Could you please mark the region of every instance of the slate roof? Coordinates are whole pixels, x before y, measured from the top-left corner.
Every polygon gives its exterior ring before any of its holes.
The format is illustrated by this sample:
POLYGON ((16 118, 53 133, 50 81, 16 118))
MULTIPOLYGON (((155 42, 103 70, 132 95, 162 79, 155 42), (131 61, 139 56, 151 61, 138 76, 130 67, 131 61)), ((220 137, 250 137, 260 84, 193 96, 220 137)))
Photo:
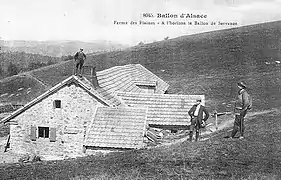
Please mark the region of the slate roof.
POLYGON ((125 108, 120 108, 99 107, 95 115, 87 132, 84 145, 89 146, 95 147, 110 148, 142 148, 144 145, 144 137, 146 122, 147 109, 125 108))
POLYGON ((115 107, 121 105, 121 103, 119 99, 115 97, 115 95, 104 88, 94 88, 92 84, 87 78, 83 77, 82 79, 80 78, 78 79, 82 82, 89 88, 93 91, 97 92, 100 95, 108 102, 109 106, 111 106, 115 107))
POLYGON ((152 86, 156 85, 156 89, 155 93, 161 93, 163 94, 168 89, 169 85, 157 76, 141 65, 139 64, 130 64, 122 66, 117 66, 101 71, 97 72, 97 78, 101 87, 106 90, 110 92, 122 91, 123 92, 134 92, 138 93, 145 92, 136 85, 147 85, 152 86))
POLYGON ((190 118, 188 114, 189 110, 198 98, 202 99, 202 104, 205 104, 205 95, 186 95, 164 94, 155 94, 137 93, 119 92, 115 94, 122 99, 124 103, 130 106, 137 107, 148 107, 148 111, 147 120, 148 124, 153 125, 190 125, 190 118))
POLYGON ((99 101, 103 104, 107 106, 113 107, 118 106, 122 106, 120 100, 114 96, 110 94, 105 90, 101 88, 99 89, 95 89, 87 79, 83 77, 84 78, 79 78, 75 76, 71 76, 66 79, 60 83, 56 85, 50 89, 31 101, 15 111, 13 113, 6 117, 1 120, 0 123, 4 123, 15 117, 34 105, 51 94, 57 91, 63 87, 68 84, 75 83, 79 85, 91 95, 95 97, 99 101))

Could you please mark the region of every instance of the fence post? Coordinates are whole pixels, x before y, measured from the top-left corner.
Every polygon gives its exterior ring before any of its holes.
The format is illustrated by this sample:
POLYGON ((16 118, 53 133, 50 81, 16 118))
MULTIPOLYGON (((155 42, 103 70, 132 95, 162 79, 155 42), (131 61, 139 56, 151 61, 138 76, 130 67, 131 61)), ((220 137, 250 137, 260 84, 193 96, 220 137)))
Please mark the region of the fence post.
POLYGON ((216 130, 218 130, 218 122, 217 124, 218 119, 217 113, 216 109, 214 113, 215 117, 215 122, 216 130))
POLYGON ((75 66, 75 59, 73 59, 73 75, 75 75, 76 68, 75 70, 76 67, 75 66))

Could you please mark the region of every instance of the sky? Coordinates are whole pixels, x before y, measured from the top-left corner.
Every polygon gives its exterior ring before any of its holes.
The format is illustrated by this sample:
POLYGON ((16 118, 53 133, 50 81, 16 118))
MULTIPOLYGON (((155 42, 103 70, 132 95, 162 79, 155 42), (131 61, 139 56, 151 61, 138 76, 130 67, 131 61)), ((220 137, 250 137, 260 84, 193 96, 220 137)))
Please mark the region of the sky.
POLYGON ((103 40, 130 45, 134 45, 141 41, 145 43, 162 40, 166 37, 172 38, 180 36, 215 30, 220 29, 229 28, 265 22, 281 20, 281 0, 23 0, 0 0, 0 36, 2 40, 37 40, 41 41, 50 40, 73 40, 88 41, 103 40), (157 18, 157 13, 167 13, 179 15, 183 13, 202 14, 206 14, 207 18, 203 19, 208 25, 130 25, 130 21, 147 21, 151 22, 182 21, 192 21, 193 22, 197 19, 175 18, 157 18), (238 25, 209 25, 212 22, 236 22, 238 25), (114 24, 114 21, 128 22, 128 25, 114 24), (143 17, 143 13, 152 13, 153 17, 143 17))

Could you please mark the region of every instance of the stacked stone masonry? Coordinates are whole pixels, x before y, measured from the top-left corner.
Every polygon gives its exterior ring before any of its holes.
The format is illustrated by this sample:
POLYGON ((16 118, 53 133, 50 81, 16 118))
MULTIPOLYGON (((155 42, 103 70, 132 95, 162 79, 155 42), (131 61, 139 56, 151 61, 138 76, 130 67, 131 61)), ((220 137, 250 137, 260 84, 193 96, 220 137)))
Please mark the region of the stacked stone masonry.
MULTIPOLYGON (((77 85, 73 83, 73 84, 65 86, 53 94, 52 94, 31 107, 24 112, 14 118, 11 124, 10 135, 11 135, 10 144, 11 150, 18 153, 33 153, 41 155, 55 155, 60 156, 72 154, 81 154, 83 151, 83 144, 86 132, 86 129, 94 115, 97 107, 104 106, 100 103, 87 92, 77 85), (55 141, 52 143, 50 138, 46 138, 38 137, 38 133, 39 127, 47 127, 50 129, 55 129, 55 141), (32 126, 36 128, 36 139, 32 140, 31 136, 32 136, 31 128, 32 126), (61 100, 61 108, 55 108, 54 103, 55 100, 61 100)), ((51 132, 49 134, 50 137, 51 133, 51 132)))

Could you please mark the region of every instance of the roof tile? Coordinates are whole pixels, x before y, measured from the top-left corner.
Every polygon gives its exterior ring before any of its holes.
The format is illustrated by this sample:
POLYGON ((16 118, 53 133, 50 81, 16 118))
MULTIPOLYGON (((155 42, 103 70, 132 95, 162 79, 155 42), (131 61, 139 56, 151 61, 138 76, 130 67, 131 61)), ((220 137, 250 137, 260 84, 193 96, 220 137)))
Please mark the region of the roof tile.
POLYGON ((187 95, 157 94, 135 93, 117 92, 116 95, 121 98, 124 103, 130 106, 139 107, 143 106, 144 107, 148 107, 148 113, 147 118, 148 124, 163 125, 190 125, 190 118, 188 114, 189 110, 199 97, 200 99, 201 97, 203 105, 205 104, 205 95, 187 95))
POLYGON ((147 109, 125 108, 117 108, 99 107, 90 127, 86 136, 85 144, 86 146, 103 147, 126 148, 142 148, 144 145, 143 139, 144 137, 144 133, 146 122, 147 109))
POLYGON ((117 66, 101 71, 97 72, 97 76, 100 86, 107 90, 111 92, 119 91, 140 92, 145 92, 136 85, 156 85, 156 89, 155 93, 163 93, 168 89, 169 85, 161 79, 140 64, 129 64, 127 65, 121 66, 117 66))

